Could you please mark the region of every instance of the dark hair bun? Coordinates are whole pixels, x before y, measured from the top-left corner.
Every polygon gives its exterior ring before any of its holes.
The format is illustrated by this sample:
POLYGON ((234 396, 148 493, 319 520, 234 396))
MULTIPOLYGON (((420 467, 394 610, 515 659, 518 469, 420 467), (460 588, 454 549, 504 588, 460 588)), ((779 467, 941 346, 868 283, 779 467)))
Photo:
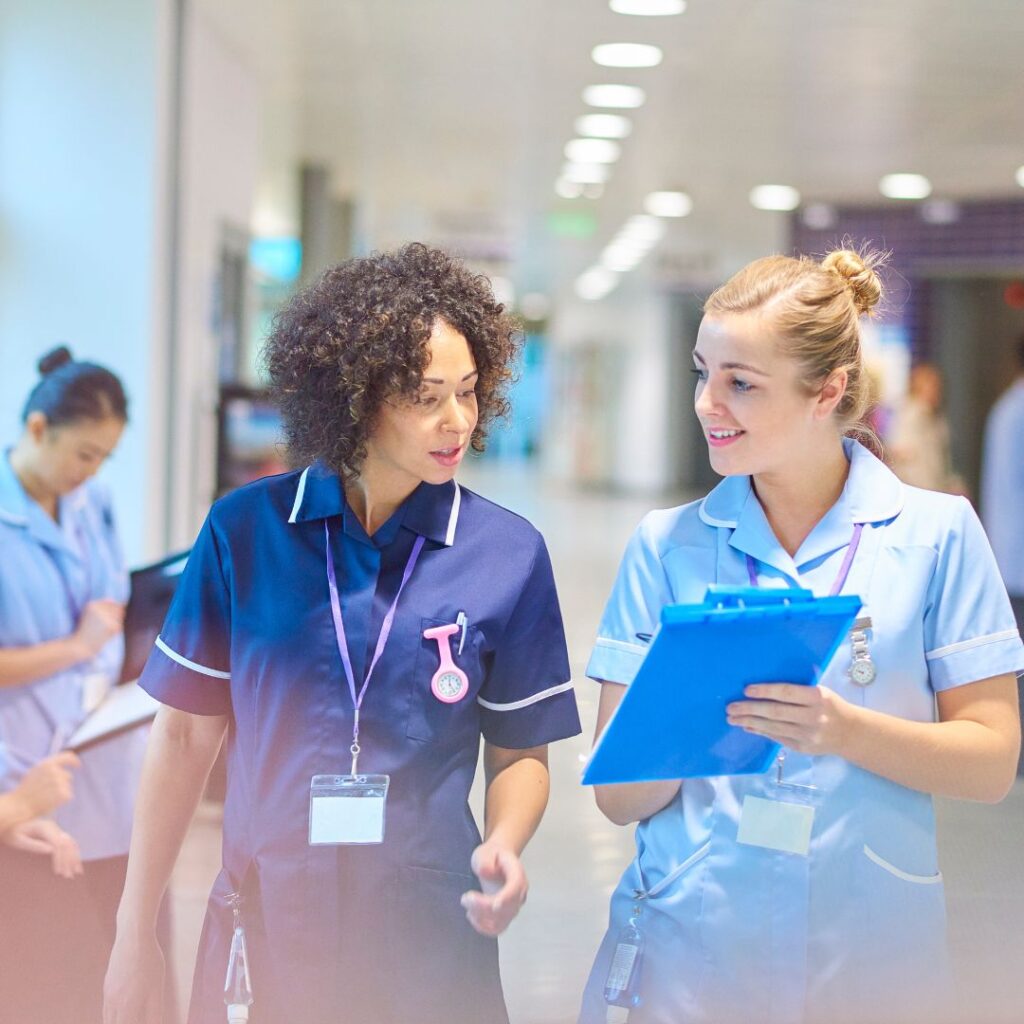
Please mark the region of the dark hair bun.
POLYGON ((39 373, 44 377, 63 366, 73 361, 72 355, 69 349, 65 346, 59 346, 49 352, 40 359, 37 365, 39 373))

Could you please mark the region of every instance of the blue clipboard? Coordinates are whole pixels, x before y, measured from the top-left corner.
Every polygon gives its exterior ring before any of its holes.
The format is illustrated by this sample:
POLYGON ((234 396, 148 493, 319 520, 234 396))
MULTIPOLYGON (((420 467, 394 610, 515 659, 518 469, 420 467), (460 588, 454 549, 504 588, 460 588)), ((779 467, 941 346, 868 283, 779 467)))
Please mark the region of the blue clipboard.
POLYGON ((752 683, 779 681, 815 685, 849 631, 861 607, 861 598, 851 595, 817 598, 808 590, 710 587, 703 604, 666 606, 643 663, 592 752, 583 775, 584 785, 762 773, 774 763, 780 744, 726 724, 726 705, 743 697, 744 687, 752 683))

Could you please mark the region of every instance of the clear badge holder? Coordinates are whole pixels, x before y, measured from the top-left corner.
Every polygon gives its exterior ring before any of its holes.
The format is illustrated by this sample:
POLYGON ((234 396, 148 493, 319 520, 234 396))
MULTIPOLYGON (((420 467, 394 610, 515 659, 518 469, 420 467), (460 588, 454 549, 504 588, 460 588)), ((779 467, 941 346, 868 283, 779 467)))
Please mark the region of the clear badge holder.
POLYGON ((382 843, 384 838, 386 801, 390 778, 382 774, 353 774, 349 775, 317 775, 312 777, 310 793, 309 845, 369 845, 382 843))

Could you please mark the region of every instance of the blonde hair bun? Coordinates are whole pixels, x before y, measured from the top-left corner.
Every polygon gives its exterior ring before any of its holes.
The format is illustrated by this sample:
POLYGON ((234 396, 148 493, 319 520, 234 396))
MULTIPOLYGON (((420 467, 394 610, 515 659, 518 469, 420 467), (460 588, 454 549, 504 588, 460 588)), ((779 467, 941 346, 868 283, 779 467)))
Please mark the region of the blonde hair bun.
POLYGON ((827 254, 821 262, 822 269, 833 271, 841 277, 852 294, 855 306, 859 314, 868 315, 880 301, 882 290, 881 281, 875 269, 883 260, 882 256, 870 253, 862 254, 850 249, 838 249, 827 254))

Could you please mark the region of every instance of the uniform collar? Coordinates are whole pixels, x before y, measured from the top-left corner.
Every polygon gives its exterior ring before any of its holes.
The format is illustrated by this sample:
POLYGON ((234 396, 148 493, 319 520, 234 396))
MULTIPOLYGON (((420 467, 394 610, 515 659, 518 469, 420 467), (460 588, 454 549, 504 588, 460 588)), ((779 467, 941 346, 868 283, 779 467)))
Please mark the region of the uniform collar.
POLYGON ((904 501, 904 485, 881 461, 856 440, 843 438, 844 452, 851 465, 848 479, 839 499, 812 530, 793 558, 786 552, 775 537, 753 490, 749 476, 726 477, 699 505, 699 516, 707 525, 733 530, 729 542, 732 547, 795 578, 801 568, 828 555, 849 543, 853 527, 857 523, 873 523, 891 520, 901 512, 904 501))
POLYGON ((85 485, 58 499, 60 524, 54 521, 26 491, 10 463, 10 448, 0 453, 0 521, 10 526, 25 528, 36 541, 51 548, 64 550, 77 557, 79 553, 77 547, 69 538, 66 532, 73 518, 79 514, 86 501, 85 485))
MULTIPOLYGON (((454 544, 461 503, 461 487, 454 481, 439 485, 421 483, 385 525, 374 535, 373 542, 393 540, 391 524, 400 525, 441 545, 450 546, 454 544)), ((303 471, 298 480, 289 519, 291 523, 342 516, 346 533, 358 539, 364 539, 366 535, 348 506, 339 475, 320 463, 315 463, 303 471)))

